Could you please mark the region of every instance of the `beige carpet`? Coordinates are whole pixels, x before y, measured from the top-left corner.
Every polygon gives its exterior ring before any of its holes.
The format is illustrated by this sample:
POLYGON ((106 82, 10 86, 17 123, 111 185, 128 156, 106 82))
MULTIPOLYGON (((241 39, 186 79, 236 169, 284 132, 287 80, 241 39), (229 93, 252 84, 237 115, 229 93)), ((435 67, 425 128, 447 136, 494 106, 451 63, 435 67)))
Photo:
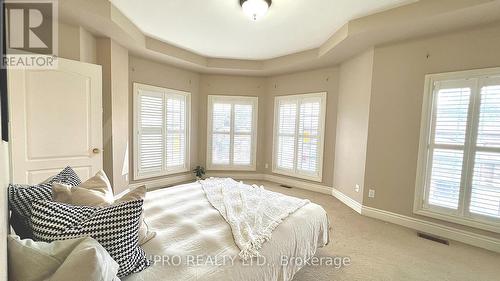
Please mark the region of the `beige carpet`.
POLYGON ((450 246, 444 245, 417 237, 414 230, 359 215, 332 196, 325 195, 295 188, 291 189, 283 188, 276 184, 268 182, 247 182, 266 185, 267 189, 298 197, 305 198, 323 206, 328 213, 333 227, 331 243, 317 252, 317 257, 342 256, 350 257, 351 265, 337 270, 331 266, 307 266, 298 273, 293 281, 369 280, 448 280, 452 281, 467 280, 475 281, 490 280, 500 280, 500 254, 499 254, 450 240, 450 246))

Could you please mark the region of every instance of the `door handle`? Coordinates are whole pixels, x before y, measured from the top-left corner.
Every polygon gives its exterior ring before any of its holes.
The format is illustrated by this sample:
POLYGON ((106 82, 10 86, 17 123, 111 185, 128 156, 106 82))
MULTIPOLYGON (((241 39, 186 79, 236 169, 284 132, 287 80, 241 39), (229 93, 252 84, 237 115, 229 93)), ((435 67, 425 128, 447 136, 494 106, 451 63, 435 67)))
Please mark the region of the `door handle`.
POLYGON ((95 148, 91 151, 95 154, 99 154, 100 153, 100 149, 99 148, 95 148))

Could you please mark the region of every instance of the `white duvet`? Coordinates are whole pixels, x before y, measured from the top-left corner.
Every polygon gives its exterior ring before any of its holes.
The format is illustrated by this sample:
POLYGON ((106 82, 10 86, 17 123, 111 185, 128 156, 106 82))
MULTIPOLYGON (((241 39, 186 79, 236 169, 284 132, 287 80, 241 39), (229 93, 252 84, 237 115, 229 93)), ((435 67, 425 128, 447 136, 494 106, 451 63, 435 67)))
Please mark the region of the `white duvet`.
POLYGON ((287 217, 298 209, 309 203, 309 200, 301 199, 266 190, 263 186, 247 185, 229 178, 210 178, 200 182, 209 202, 216 208, 229 225, 230 225, 236 245, 241 249, 239 256, 245 260, 261 256, 259 251, 264 243, 271 239, 273 230, 287 217))
POLYGON ((144 271, 122 279, 127 281, 136 280, 199 280, 272 281, 276 280, 285 281, 292 280, 295 273, 302 267, 301 263, 289 262, 291 257, 308 258, 314 255, 318 247, 322 247, 328 243, 328 233, 329 225, 327 215, 321 206, 311 203, 304 206, 286 218, 273 232, 272 239, 263 244, 260 253, 262 257, 244 261, 239 258, 240 249, 236 245, 229 225, 215 208, 209 203, 199 182, 148 192, 145 203, 146 219, 151 228, 157 232, 157 236, 143 246, 144 250, 156 263, 144 271))

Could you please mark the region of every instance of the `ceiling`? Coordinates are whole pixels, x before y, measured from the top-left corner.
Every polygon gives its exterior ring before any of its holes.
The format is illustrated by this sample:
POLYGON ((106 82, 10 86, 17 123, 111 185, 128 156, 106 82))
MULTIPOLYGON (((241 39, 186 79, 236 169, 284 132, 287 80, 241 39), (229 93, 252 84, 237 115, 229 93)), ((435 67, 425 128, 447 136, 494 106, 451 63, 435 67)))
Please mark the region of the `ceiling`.
POLYGON ((260 20, 255 22, 248 19, 242 11, 238 0, 109 0, 146 35, 206 57, 254 60, 270 59, 311 49, 317 48, 327 41, 335 32, 350 20, 417 1, 413 0, 274 0, 267 15, 260 20))

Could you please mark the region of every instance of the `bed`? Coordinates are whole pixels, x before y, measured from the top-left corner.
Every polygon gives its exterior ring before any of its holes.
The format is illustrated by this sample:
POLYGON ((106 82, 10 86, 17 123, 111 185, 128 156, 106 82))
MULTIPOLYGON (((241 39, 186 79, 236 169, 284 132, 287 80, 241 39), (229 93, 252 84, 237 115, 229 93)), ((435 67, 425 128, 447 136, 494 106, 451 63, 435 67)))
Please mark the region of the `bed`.
POLYGON ((238 256, 240 249, 235 245, 230 227, 217 210, 210 205, 200 184, 197 182, 148 192, 145 204, 146 219, 150 227, 157 232, 157 236, 142 247, 155 263, 149 268, 140 273, 131 275, 123 279, 127 281, 144 280, 235 280, 243 281, 250 280, 276 280, 285 281, 292 280, 294 275, 304 266, 303 259, 313 256, 318 248, 326 245, 329 240, 329 224, 326 212, 321 206, 311 203, 304 206, 284 220, 274 231, 270 241, 265 242, 261 250, 262 257, 246 261, 241 260, 238 256))

